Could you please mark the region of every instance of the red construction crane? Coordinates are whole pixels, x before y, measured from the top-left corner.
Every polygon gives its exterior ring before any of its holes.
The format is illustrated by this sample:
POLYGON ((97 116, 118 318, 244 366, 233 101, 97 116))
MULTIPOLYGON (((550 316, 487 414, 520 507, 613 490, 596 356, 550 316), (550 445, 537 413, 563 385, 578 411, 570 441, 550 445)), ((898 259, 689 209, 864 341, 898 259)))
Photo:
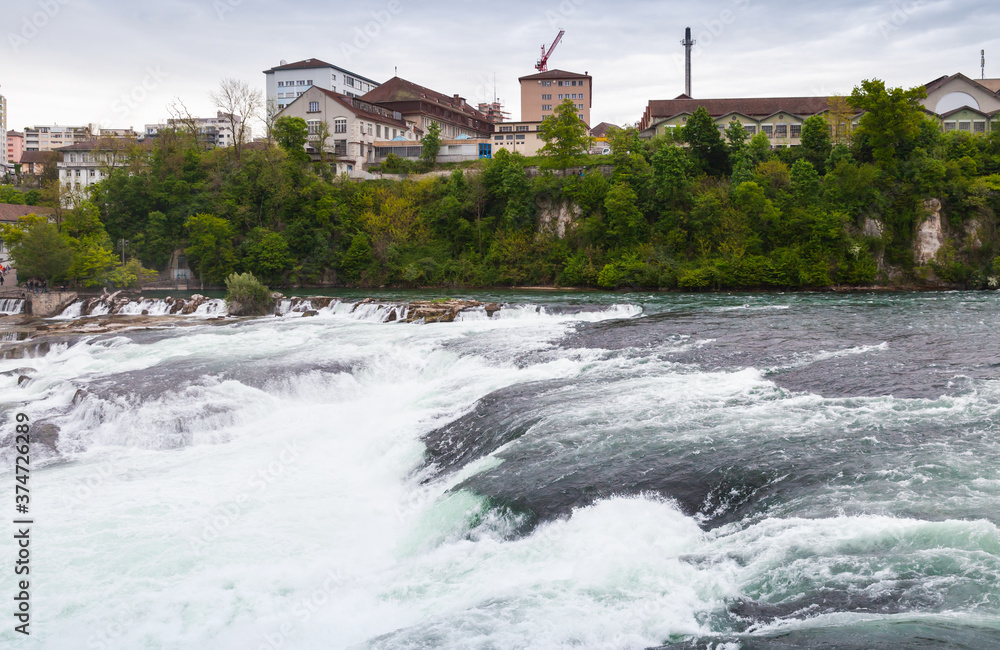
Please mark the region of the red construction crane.
POLYGON ((561 40, 565 33, 565 30, 560 29, 559 33, 547 51, 544 44, 541 45, 541 57, 534 67, 540 72, 544 72, 548 70, 547 62, 556 47, 561 40))

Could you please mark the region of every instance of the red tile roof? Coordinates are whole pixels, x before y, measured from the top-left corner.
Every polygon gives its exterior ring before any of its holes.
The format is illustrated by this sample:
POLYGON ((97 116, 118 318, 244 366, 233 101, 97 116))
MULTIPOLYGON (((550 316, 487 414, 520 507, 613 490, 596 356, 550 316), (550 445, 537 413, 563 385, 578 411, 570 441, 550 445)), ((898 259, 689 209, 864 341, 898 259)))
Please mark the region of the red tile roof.
POLYGON ((394 125, 406 129, 408 124, 403 120, 394 118, 392 115, 385 115, 380 112, 388 109, 374 106, 369 101, 349 97, 314 86, 319 91, 343 105, 354 113, 356 116, 369 118, 373 120, 394 125))
POLYGON ((428 101, 448 106, 452 110, 458 111, 478 120, 488 121, 487 116, 466 103, 456 102, 454 97, 446 95, 398 77, 394 77, 388 81, 362 96, 362 100, 373 104, 412 101, 428 101))
POLYGON ((683 114, 692 114, 698 107, 704 107, 714 119, 733 113, 738 113, 754 119, 761 119, 781 112, 804 117, 822 113, 829 108, 829 97, 774 97, 770 98, 683 99, 665 100, 650 100, 639 128, 643 129, 648 128, 655 119, 667 119, 683 114))
POLYGON ((0 221, 11 223, 16 223, 18 218, 24 216, 31 214, 36 214, 42 216, 51 214, 53 209, 37 206, 31 206, 10 204, 0 203, 0 221))

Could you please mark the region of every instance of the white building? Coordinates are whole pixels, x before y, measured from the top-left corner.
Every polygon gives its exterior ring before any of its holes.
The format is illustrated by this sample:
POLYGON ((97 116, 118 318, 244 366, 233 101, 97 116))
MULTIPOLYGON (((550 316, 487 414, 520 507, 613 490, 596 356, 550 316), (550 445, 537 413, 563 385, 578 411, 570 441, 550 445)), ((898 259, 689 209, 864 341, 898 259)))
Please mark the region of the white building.
POLYGON ((137 144, 128 140, 113 138, 100 139, 75 144, 59 149, 63 159, 57 163, 60 184, 67 190, 73 192, 80 192, 103 180, 112 169, 128 166, 130 153, 137 144))
POLYGON ((335 156, 337 172, 357 176, 363 171, 364 164, 375 161, 374 142, 395 139, 416 143, 424 134, 416 128, 415 122, 405 120, 400 113, 362 101, 358 98, 345 96, 314 86, 307 90, 277 115, 275 119, 283 117, 299 117, 306 121, 309 128, 309 144, 315 147, 319 146, 318 139, 321 129, 321 124, 326 123, 329 135, 324 149, 335 156))
POLYGON ((379 83, 355 73, 317 59, 308 59, 290 64, 282 60, 279 66, 263 72, 266 76, 266 95, 267 105, 275 107, 276 112, 282 110, 312 86, 351 97, 359 97, 377 87, 379 83))
MULTIPOLYGON (((209 148, 225 148, 233 145, 235 138, 233 131, 233 125, 228 114, 218 111, 216 117, 208 118, 169 119, 166 124, 146 124, 140 139, 152 138, 157 136, 161 130, 168 128, 181 130, 188 128, 194 128, 202 141, 209 148)), ((237 130, 242 122, 242 117, 237 116, 235 122, 237 130)))

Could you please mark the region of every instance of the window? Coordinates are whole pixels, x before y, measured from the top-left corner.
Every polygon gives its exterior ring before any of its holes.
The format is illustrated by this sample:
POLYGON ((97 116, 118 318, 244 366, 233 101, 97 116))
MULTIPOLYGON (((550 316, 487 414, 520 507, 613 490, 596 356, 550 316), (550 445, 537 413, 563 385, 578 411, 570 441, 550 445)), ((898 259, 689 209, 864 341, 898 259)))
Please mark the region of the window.
POLYGON ((318 135, 320 128, 320 120, 307 120, 308 134, 311 135, 318 135))
POLYGON ((494 141, 502 141, 504 140, 504 136, 502 135, 496 135, 494 139, 496 140, 494 141))
POLYGON ((93 178, 96 176, 96 171, 92 169, 90 171, 90 177, 93 178))
POLYGON ((319 105, 319 101, 311 101, 309 104, 309 110, 308 112, 312 113, 316 113, 320 111, 319 105))
POLYGON ((763 125, 762 127, 762 131, 768 138, 772 138, 773 136, 773 125, 763 125))
POLYGON ((583 93, 579 93, 578 96, 579 99, 584 99, 585 97, 583 93))
POLYGON ((983 134, 986 130, 986 123, 983 121, 975 121, 974 124, 974 132, 978 134, 983 134))
POLYGON ((373 126, 370 122, 367 126, 368 131, 368 135, 372 135, 373 133, 373 126))
POLYGON ((298 80, 297 83, 297 85, 301 86, 305 85, 305 80, 298 80))
POLYGON ((506 140, 514 140, 514 135, 507 135, 506 138, 506 140))
POLYGON ((527 125, 519 125, 515 127, 515 131, 521 132, 525 132, 529 130, 529 126, 527 125))
POLYGON ((382 126, 380 125, 376 125, 376 136, 380 138, 382 137, 382 126))
POLYGON ((562 81, 558 81, 557 85, 560 87, 562 87, 564 84, 564 82, 562 81))
POLYGON ((499 129, 500 132, 510 132, 513 130, 511 126, 501 126, 499 129))
POLYGON ((304 93, 302 92, 297 92, 295 96, 298 97, 302 95, 304 93))
POLYGON ((552 95, 550 94, 543 94, 541 97, 542 100, 550 100, 552 99, 552 95))
POLYGON ((786 124, 780 124, 776 126, 775 136, 779 138, 783 138, 787 137, 788 129, 786 124))
POLYGON ((336 118, 334 121, 334 133, 347 133, 347 118, 336 118))
POLYGON ((577 117, 581 120, 585 119, 584 118, 584 115, 581 113, 580 115, 579 113, 577 117))
POLYGON ((559 100, 563 100, 564 99, 564 95, 563 94, 559 94, 558 97, 559 100))
POLYGON ((955 122, 945 122, 944 124, 944 128, 945 132, 950 132, 955 130, 956 124, 955 122))
POLYGON ((307 80, 306 85, 311 86, 313 85, 313 80, 307 80))
POLYGON ((582 104, 578 104, 577 106, 576 104, 577 109, 582 110, 584 109, 584 105, 582 104))
POLYGON ((344 83, 346 86, 355 87, 355 82, 354 78, 345 75, 344 79, 344 83))
POLYGON ((552 105, 542 105, 542 110, 545 111, 551 111, 552 109, 552 105))
POLYGON ((792 138, 801 138, 801 132, 802 124, 791 124, 790 134, 792 138))
POLYGON ((284 82, 283 81, 280 81, 276 83, 278 87, 282 87, 284 86, 284 82))
POLYGON ((575 80, 574 79, 571 83, 572 86, 577 86, 577 81, 575 80))
POLYGON ((541 84, 544 87, 550 87, 552 86, 552 82, 550 81, 542 81, 541 84))
POLYGON ((971 132, 971 123, 968 121, 960 121, 959 124, 959 131, 966 132, 971 132))
POLYGON ((397 137, 397 129, 393 129, 392 133, 392 137, 394 138, 397 137))
POLYGON ((515 136, 516 140, 525 140, 526 135, 520 134, 515 136))
POLYGON ((749 135, 751 136, 756 135, 757 129, 756 125, 744 125, 744 128, 749 135))

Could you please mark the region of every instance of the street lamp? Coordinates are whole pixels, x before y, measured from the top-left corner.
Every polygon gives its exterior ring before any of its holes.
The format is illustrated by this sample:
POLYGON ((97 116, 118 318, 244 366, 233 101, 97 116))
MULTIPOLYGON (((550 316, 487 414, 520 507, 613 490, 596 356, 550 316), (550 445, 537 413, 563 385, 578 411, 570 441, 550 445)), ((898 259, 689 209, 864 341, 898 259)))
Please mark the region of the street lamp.
POLYGON ((128 243, 130 241, 123 238, 121 240, 121 244, 122 252, 121 250, 122 260, 122 264, 124 267, 125 263, 125 248, 128 243))

